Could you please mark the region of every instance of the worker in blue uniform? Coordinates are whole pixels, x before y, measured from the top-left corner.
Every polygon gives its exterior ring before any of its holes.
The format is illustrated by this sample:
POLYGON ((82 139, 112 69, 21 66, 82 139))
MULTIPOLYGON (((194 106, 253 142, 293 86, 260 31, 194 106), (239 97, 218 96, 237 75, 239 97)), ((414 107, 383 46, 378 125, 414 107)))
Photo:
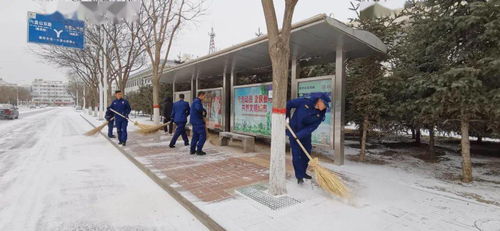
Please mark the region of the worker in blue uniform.
POLYGON ((105 114, 105 118, 108 122, 108 137, 111 138, 115 138, 117 137, 113 135, 114 121, 114 113, 108 109, 110 108, 108 107, 106 112, 105 114))
POLYGON ((115 90, 115 95, 116 99, 112 102, 109 108, 121 114, 122 116, 118 115, 117 115, 113 112, 112 112, 115 119, 115 125, 117 129, 119 144, 125 146, 126 146, 127 136, 128 115, 130 114, 131 110, 130 104, 127 100, 123 99, 123 95, 121 91, 120 90, 116 91, 115 90), (126 118, 121 117, 123 116, 126 117, 126 118))
POLYGON ((200 91, 195 99, 194 99, 190 109, 190 122, 192 126, 192 137, 190 150, 190 154, 204 155, 206 154, 203 150, 204 142, 205 144, 207 133, 206 135, 206 130, 205 126, 206 126, 204 118, 206 115, 206 111, 203 107, 202 103, 205 98, 205 92, 200 91))
POLYGON ((188 102, 184 101, 185 96, 183 95, 185 94, 180 94, 179 97, 179 101, 178 101, 173 104, 172 111, 170 116, 173 120, 173 121, 176 125, 176 130, 170 142, 169 147, 171 148, 175 148, 175 145, 177 140, 179 136, 181 136, 184 142, 185 146, 189 146, 189 141, 186 132, 185 128, 187 121, 187 117, 189 116, 190 112, 190 107, 188 102))
MULTIPOLYGON (((287 121, 290 116, 292 108, 295 110, 289 124, 299 140, 308 152, 310 153, 312 149, 311 136, 312 132, 316 130, 321 123, 325 118, 325 113, 330 101, 329 96, 323 93, 312 93, 309 98, 299 98, 288 101, 286 107, 286 113, 287 121)), ((290 140, 290 145, 295 175, 299 184, 303 183, 304 179, 310 179, 313 178, 306 173, 309 160, 295 139, 288 130, 287 132, 290 140)))

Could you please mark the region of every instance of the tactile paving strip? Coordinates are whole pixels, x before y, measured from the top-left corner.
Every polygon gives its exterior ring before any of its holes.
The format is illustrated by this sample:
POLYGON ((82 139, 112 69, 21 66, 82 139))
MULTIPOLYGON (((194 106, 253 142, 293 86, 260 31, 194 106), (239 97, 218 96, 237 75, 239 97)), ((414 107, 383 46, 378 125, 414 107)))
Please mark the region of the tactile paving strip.
POLYGON ((301 202, 291 197, 285 195, 285 196, 276 197, 268 194, 266 191, 268 189, 267 185, 258 184, 237 189, 236 191, 242 194, 247 197, 256 201, 261 204, 266 206, 273 210, 277 210, 280 209, 297 204, 301 202))

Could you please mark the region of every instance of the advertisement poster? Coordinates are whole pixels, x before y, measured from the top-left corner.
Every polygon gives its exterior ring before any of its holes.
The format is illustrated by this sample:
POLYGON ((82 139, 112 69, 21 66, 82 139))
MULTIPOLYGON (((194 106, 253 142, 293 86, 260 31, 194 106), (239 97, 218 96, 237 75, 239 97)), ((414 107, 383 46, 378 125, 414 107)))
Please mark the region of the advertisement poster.
MULTIPOLYGON (((333 103, 333 99, 331 93, 331 82, 330 78, 325 80, 316 80, 300 82, 298 84, 298 97, 309 97, 311 93, 320 92, 327 93, 332 101, 333 103)), ((332 145, 330 139, 332 135, 331 132, 331 126, 333 126, 331 119, 331 113, 332 103, 330 103, 330 107, 327 110, 325 117, 325 121, 323 121, 317 129, 313 132, 312 137, 312 144, 319 145, 328 146, 332 145)))
POLYGON ((214 90, 202 90, 206 92, 205 100, 204 98, 203 105, 204 107, 207 112, 207 127, 213 129, 222 129, 222 101, 222 89, 216 89, 214 90))
POLYGON ((234 124, 233 129, 235 132, 239 132, 263 136, 271 136, 271 123, 272 103, 272 99, 270 99, 268 94, 273 85, 269 84, 266 85, 236 88, 234 90, 234 124))

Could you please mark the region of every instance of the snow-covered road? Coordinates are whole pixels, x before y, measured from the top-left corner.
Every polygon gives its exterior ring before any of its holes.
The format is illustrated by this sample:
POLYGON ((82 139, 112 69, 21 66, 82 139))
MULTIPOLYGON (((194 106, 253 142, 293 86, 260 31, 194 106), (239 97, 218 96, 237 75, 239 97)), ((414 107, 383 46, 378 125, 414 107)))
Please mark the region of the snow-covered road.
POLYGON ((204 226, 192 215, 138 169, 107 141, 101 137, 88 137, 81 135, 91 128, 72 108, 55 108, 25 114, 18 120, 0 121, 0 230, 16 231, 21 230, 174 230, 207 230, 204 226))

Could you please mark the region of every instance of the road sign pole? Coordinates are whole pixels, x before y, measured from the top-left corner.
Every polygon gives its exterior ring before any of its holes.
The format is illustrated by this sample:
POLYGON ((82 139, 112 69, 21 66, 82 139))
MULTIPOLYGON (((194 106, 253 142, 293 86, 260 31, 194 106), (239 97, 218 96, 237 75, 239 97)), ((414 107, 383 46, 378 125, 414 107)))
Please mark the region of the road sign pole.
POLYGON ((103 63, 104 61, 103 69, 104 79, 103 83, 104 87, 103 109, 107 106, 108 102, 108 76, 107 67, 108 61, 106 57, 107 45, 107 37, 104 31, 103 36, 103 48, 103 63))

